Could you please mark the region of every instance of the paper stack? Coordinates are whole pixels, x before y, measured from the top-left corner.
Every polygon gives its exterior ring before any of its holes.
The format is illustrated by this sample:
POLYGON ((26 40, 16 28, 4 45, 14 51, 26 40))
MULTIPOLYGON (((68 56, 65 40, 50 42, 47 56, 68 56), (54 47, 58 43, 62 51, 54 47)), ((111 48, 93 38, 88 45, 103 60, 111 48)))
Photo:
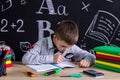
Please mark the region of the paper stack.
POLYGON ((117 72, 120 72, 120 47, 110 46, 97 46, 99 47, 95 47, 94 50, 96 53, 96 60, 95 67, 104 69, 117 72))

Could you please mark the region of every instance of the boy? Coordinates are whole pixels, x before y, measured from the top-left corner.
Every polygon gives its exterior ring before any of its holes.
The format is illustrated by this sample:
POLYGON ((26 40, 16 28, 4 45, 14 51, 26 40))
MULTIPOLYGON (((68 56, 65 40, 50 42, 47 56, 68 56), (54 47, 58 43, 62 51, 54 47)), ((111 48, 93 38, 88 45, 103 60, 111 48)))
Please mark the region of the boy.
POLYGON ((79 48, 77 45, 74 45, 77 43, 79 36, 78 28, 76 23, 74 21, 70 20, 64 20, 60 22, 56 27, 55 33, 50 36, 51 37, 44 38, 40 40, 36 43, 35 44, 33 48, 26 52, 28 53, 24 54, 22 60, 23 64, 35 64, 52 63, 60 63, 67 60, 68 61, 72 60, 70 59, 66 59, 65 56, 67 54, 72 53, 74 54, 73 59, 78 62, 79 62, 79 66, 82 67, 88 67, 95 62, 95 56, 92 54, 79 48))

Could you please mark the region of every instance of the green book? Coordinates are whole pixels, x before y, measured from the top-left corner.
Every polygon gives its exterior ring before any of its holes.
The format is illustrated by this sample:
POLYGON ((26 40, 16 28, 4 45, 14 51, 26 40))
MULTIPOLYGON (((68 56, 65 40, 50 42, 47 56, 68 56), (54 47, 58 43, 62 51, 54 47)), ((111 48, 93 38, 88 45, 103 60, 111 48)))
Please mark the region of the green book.
POLYGON ((12 54, 8 54, 7 53, 6 58, 11 58, 12 56, 12 54))
POLYGON ((119 55, 120 57, 120 47, 110 46, 97 46, 99 47, 95 47, 94 50, 94 51, 98 52, 102 52, 115 55, 119 55))
POLYGON ((112 71, 117 72, 119 72, 120 74, 120 68, 117 68, 105 65, 97 63, 96 62, 95 67, 103 69, 112 71))

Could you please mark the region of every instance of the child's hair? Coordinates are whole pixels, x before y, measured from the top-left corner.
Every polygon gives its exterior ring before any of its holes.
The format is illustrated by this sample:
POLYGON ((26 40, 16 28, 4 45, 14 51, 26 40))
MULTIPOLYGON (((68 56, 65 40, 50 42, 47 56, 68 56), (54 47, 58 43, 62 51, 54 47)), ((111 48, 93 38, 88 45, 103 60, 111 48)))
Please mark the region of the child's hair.
POLYGON ((64 20, 60 22, 59 22, 56 27, 55 34, 57 37, 59 39, 64 41, 70 45, 76 44, 78 40, 79 34, 78 27, 76 23, 74 21, 70 20, 64 20))

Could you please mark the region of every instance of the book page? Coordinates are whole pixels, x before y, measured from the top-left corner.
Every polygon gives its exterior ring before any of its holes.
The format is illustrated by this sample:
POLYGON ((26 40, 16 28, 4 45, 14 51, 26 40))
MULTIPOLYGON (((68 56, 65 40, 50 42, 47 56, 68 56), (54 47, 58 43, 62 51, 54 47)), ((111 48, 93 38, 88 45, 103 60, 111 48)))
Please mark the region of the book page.
POLYGON ((27 67, 33 70, 38 72, 43 71, 44 71, 57 68, 57 67, 50 64, 44 64, 40 65, 26 65, 27 67))
POLYGON ((26 65, 27 67, 38 72, 43 71, 54 69, 59 68, 59 69, 67 67, 72 67, 70 68, 77 67, 75 64, 68 62, 61 62, 63 63, 55 64, 56 63, 49 64, 35 65, 26 65))
POLYGON ((70 68, 74 67, 78 67, 74 64, 69 62, 63 62, 59 64, 57 64, 57 65, 63 68, 68 67, 72 67, 70 68))

